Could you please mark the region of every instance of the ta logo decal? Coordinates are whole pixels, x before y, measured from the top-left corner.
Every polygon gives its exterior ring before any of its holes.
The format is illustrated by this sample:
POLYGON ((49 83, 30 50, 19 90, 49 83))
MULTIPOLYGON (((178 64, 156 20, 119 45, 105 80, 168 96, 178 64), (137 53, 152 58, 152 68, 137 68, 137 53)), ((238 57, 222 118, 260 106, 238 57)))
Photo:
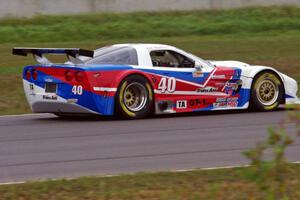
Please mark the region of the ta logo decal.
POLYGON ((186 109, 187 107, 187 101, 185 100, 180 100, 176 102, 176 108, 179 109, 186 109))

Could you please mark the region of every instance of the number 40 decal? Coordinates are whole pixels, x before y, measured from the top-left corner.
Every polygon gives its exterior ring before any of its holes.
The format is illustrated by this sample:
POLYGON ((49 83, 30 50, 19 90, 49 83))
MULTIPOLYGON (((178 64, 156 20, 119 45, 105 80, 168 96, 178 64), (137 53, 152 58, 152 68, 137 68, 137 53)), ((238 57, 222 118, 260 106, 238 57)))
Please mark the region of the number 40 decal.
POLYGON ((169 93, 173 93, 175 91, 176 87, 176 79, 173 77, 162 77, 160 81, 158 86, 158 90, 159 90, 163 93, 167 92, 169 93))
POLYGON ((75 95, 82 95, 83 93, 83 87, 80 85, 74 85, 72 88, 72 93, 75 95))

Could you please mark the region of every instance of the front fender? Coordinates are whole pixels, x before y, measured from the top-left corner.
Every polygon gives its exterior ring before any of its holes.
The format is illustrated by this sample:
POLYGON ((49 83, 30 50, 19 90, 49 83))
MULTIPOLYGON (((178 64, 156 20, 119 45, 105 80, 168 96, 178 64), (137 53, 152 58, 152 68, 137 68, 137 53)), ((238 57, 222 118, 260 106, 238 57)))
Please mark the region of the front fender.
POLYGON ((261 66, 250 66, 248 67, 243 68, 242 73, 243 76, 248 78, 247 79, 246 86, 247 88, 251 88, 254 77, 258 74, 263 71, 268 70, 272 71, 277 74, 280 78, 283 84, 285 93, 285 103, 288 104, 293 103, 298 101, 297 95, 298 87, 297 82, 292 78, 282 73, 271 67, 261 66))

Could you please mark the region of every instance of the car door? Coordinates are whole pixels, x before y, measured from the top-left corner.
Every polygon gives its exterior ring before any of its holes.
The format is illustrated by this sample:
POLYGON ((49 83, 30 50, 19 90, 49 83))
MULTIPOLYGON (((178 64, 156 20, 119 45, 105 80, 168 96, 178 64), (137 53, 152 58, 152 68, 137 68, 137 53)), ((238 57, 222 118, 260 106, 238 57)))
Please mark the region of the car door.
POLYGON ((156 73, 164 77, 159 83, 157 89, 160 93, 185 94, 194 93, 201 88, 205 87, 208 83, 212 82, 207 80, 211 78, 210 76, 214 69, 215 68, 207 66, 199 61, 185 55, 174 50, 161 49, 149 52, 155 73, 156 73), (174 79, 176 80, 176 86, 172 86, 175 84, 172 84, 174 79), (172 85, 170 87, 168 84, 169 81, 172 85), (171 78, 171 81, 167 80, 171 78), (170 90, 168 90, 168 86, 170 90))
POLYGON ((226 68, 209 66, 201 60, 197 60, 197 59, 177 51, 165 49, 161 49, 159 50, 151 50, 150 55, 155 73, 160 75, 157 79, 155 88, 156 98, 162 101, 169 100, 173 106, 173 110, 177 112, 184 112, 198 110, 209 110, 221 104, 216 104, 220 100, 226 99, 230 95, 226 89, 227 86, 234 77, 232 68, 226 68))

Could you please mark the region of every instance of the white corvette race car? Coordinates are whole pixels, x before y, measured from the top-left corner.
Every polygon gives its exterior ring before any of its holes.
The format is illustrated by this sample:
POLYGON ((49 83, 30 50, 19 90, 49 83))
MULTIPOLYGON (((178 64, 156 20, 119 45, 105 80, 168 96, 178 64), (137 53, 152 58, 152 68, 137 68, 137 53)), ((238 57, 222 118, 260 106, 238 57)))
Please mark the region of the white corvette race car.
POLYGON ((250 107, 262 111, 275 110, 281 104, 299 103, 297 96, 297 82, 293 79, 271 67, 250 65, 242 62, 234 61, 207 61, 173 46, 156 44, 119 44, 101 48, 94 51, 79 49, 64 49, 16 48, 12 49, 15 55, 27 56, 27 54, 33 54, 39 64, 25 67, 23 73, 24 90, 29 104, 34 112, 53 113, 60 116, 75 113, 86 114, 113 115, 117 113, 130 118, 142 118, 152 113, 156 114, 218 110, 246 109, 250 107), (66 54, 69 61, 63 64, 53 64, 44 56, 47 54, 66 54))

